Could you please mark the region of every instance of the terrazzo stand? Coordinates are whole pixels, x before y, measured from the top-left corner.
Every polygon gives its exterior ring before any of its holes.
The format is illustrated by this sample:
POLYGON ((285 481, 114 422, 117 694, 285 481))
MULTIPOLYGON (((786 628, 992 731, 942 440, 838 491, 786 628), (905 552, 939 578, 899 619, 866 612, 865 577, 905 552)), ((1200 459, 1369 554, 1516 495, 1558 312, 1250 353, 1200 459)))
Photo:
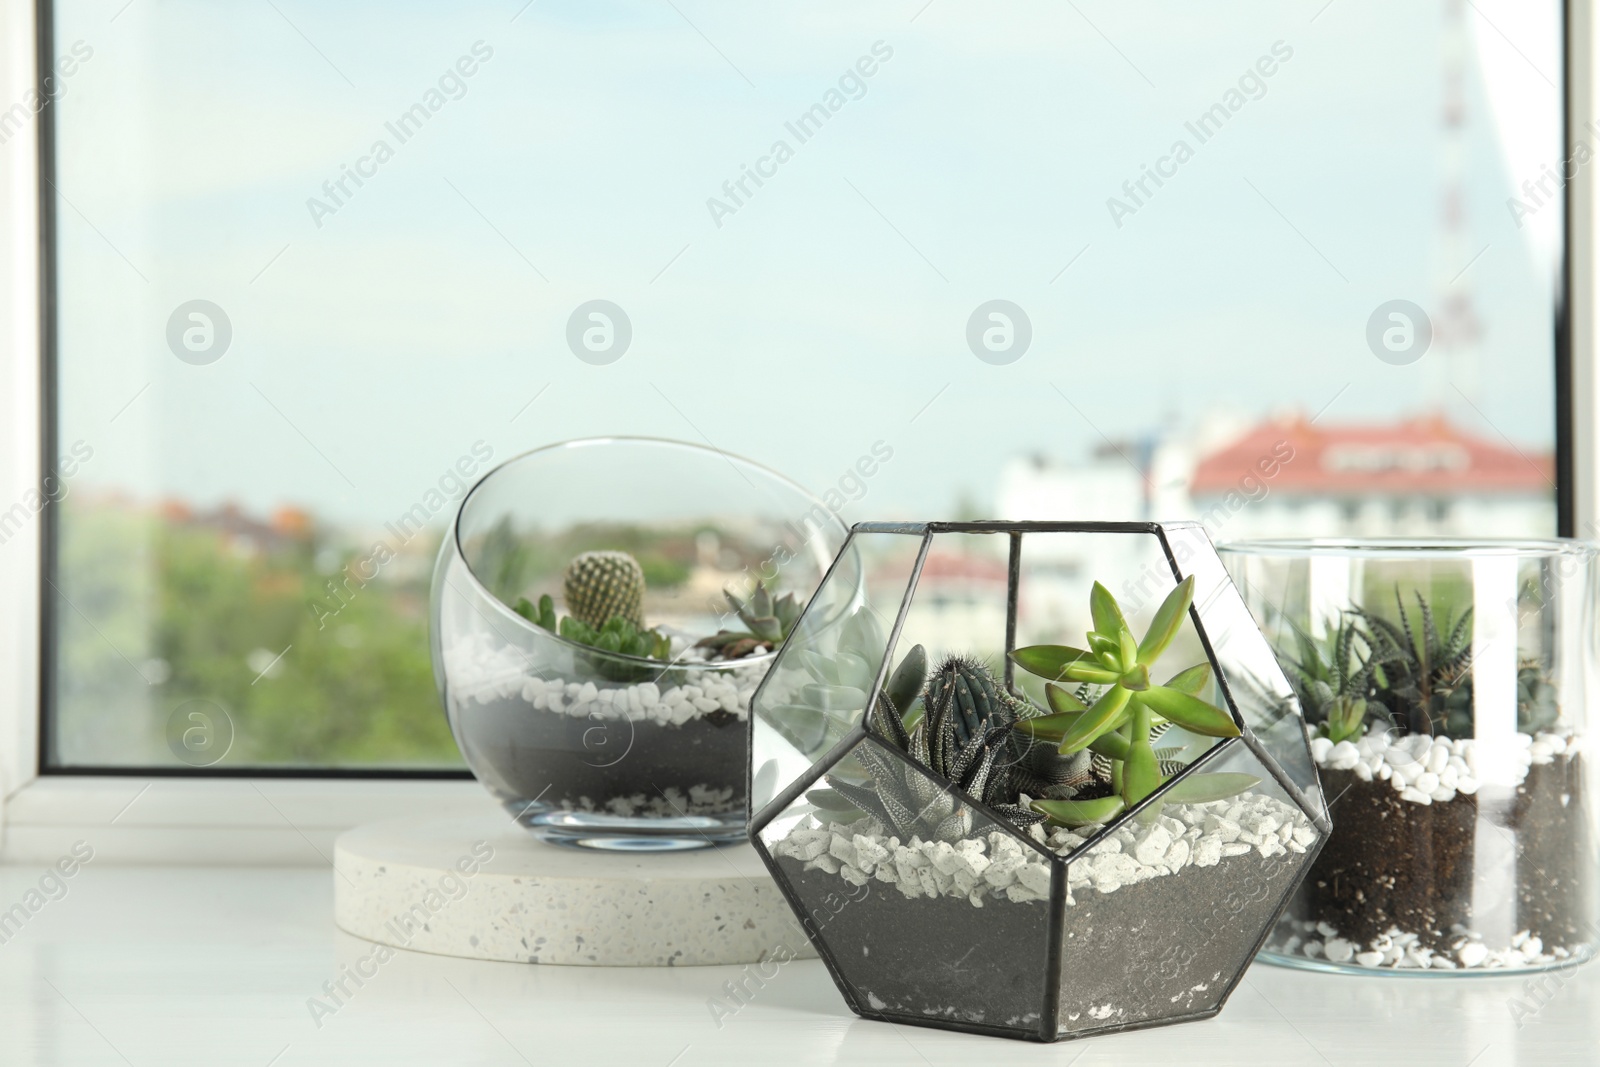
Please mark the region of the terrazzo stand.
POLYGON ((423 821, 400 819, 369 824, 344 833, 335 843, 335 921, 342 930, 367 940, 411 950, 485 960, 589 966, 670 966, 743 964, 761 961, 782 950, 796 959, 815 955, 774 883, 749 845, 642 855, 570 849, 543 844, 505 817, 489 815, 423 821))

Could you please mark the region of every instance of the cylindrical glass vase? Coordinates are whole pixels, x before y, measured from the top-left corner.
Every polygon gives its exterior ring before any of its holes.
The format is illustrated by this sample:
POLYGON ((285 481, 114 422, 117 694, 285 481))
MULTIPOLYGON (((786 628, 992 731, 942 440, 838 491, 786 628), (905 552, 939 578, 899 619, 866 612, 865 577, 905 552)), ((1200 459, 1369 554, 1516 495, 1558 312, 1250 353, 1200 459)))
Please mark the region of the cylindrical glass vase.
POLYGON ((1572 541, 1377 540, 1238 541, 1221 547, 1222 557, 1286 670, 1301 702, 1334 831, 1261 955, 1270 962, 1314 968, 1426 975, 1526 971, 1575 965, 1595 954, 1596 935, 1596 755, 1586 747, 1595 650, 1596 546, 1572 541))
POLYGON ((791 482, 754 463, 697 445, 652 439, 612 438, 567 442, 520 455, 488 473, 467 494, 441 548, 432 591, 432 651, 438 690, 457 744, 471 770, 517 821, 551 842, 614 850, 674 850, 743 841, 746 809, 745 748, 750 699, 781 645, 779 616, 798 615, 845 540, 846 529, 828 507, 791 482), (597 561, 576 578, 580 557, 597 561), (578 625, 597 603, 606 610, 578 625), (728 593, 747 605, 742 615, 728 593))

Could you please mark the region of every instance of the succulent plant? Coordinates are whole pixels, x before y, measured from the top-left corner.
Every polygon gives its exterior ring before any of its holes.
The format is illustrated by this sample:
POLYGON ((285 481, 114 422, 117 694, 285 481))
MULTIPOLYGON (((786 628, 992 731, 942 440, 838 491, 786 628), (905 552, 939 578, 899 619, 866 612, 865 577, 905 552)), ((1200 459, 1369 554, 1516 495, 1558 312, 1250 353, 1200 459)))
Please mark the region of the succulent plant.
POLYGON ((663 660, 670 658, 670 641, 666 636, 652 629, 640 629, 622 616, 614 615, 601 627, 597 629, 572 616, 565 617, 560 621, 559 634, 567 639, 602 651, 641 658, 651 658, 663 660))
POLYGON ((724 594, 733 609, 745 626, 745 630, 722 630, 697 642, 697 647, 718 650, 724 659, 738 659, 757 651, 764 651, 776 647, 786 640, 804 609, 804 605, 791 591, 774 598, 763 582, 759 582, 748 600, 743 600, 727 589, 724 594))
POLYGON ((547 594, 540 596, 537 606, 525 596, 518 599, 513 606, 514 611, 529 621, 552 633, 557 632, 558 627, 557 618, 552 597, 547 594))
MULTIPOLYGON (((1396 622, 1355 606, 1347 610, 1322 643, 1295 629, 1299 658, 1281 657, 1310 723, 1333 742, 1360 736, 1370 712, 1386 716, 1393 727, 1402 732, 1468 737, 1473 731, 1472 610, 1467 608, 1458 618, 1448 614, 1440 626, 1430 602, 1415 590, 1416 612, 1408 612, 1401 591, 1396 587, 1396 622)), ((1559 698, 1546 666, 1538 658, 1522 658, 1517 669, 1517 729, 1530 735, 1554 727, 1560 718, 1559 698)))
POLYGON ((1300 658, 1287 660, 1289 678, 1301 703, 1307 723, 1317 726, 1318 735, 1336 743, 1361 736, 1365 728, 1377 665, 1369 652, 1364 658, 1362 652, 1371 646, 1364 633, 1350 616, 1342 615, 1332 629, 1320 642, 1298 629, 1294 631, 1300 658))
MULTIPOLYGON (((612 615, 601 627, 595 627, 572 615, 557 619, 553 598, 545 593, 536 605, 525 597, 519 598, 512 609, 531 622, 570 641, 602 652, 647 659, 668 660, 671 656, 670 640, 657 630, 641 628, 620 615, 612 615)), ((607 656, 587 656, 586 661, 590 669, 603 677, 618 682, 633 682, 653 679, 659 673, 658 669, 617 660, 607 656)))
MULTIPOLYGON (((818 631, 801 646, 791 646, 783 666, 794 670, 780 670, 785 684, 772 690, 783 695, 771 707, 768 722, 802 753, 821 754, 845 736, 859 720, 876 677, 886 643, 881 627, 870 612, 863 609, 846 618, 837 628, 818 631)), ((920 671, 910 697, 916 696, 926 670, 926 659, 919 648, 909 653, 901 668, 915 655, 922 656, 920 671)))
POLYGON ((1061 756, 1090 751, 1094 778, 1067 799, 1033 799, 1031 808, 1055 823, 1072 827, 1105 822, 1163 789, 1160 801, 1145 808, 1146 818, 1154 818, 1163 803, 1204 803, 1235 795, 1260 783, 1254 775, 1227 773, 1191 774, 1168 787, 1168 780, 1185 768, 1177 750, 1156 750, 1153 743, 1172 725, 1196 735, 1223 738, 1239 736, 1241 732, 1228 712, 1198 697, 1211 676, 1209 664, 1199 664, 1175 674, 1165 685, 1151 683, 1150 671, 1177 635, 1193 600, 1194 578, 1183 580, 1159 607, 1144 638, 1136 642, 1113 595, 1096 581, 1089 597, 1094 627, 1087 634, 1088 649, 1043 645, 1016 649, 1012 661, 1028 672, 1047 679, 1046 695, 1053 714, 1019 720, 1015 729, 1036 739, 1054 742, 1061 756), (1077 694, 1059 684, 1062 680, 1079 683, 1077 694))
POLYGON ((1518 671, 1518 731, 1531 735, 1550 730, 1555 726, 1560 715, 1555 686, 1550 680, 1547 672, 1538 660, 1529 658, 1521 661, 1518 671))
POLYGON ((1453 624, 1448 614, 1441 629, 1427 600, 1417 591, 1419 627, 1414 628, 1397 586, 1395 594, 1399 625, 1363 609, 1351 609, 1364 625, 1373 671, 1373 697, 1395 721, 1409 732, 1461 737, 1470 736, 1472 727, 1471 655, 1472 611, 1469 607, 1453 624))
MULTIPOLYGON (((927 656, 920 645, 913 648, 885 684, 867 720, 873 733, 910 756, 924 771, 869 744, 858 745, 854 757, 869 779, 860 782, 839 771, 827 777, 832 794, 878 819, 886 829, 905 838, 956 841, 971 834, 973 810, 944 784, 954 785, 1021 829, 1042 821, 1045 815, 1018 802, 1027 789, 1044 796, 1050 790, 1070 790, 1089 777, 1088 756, 1062 758, 1054 748, 1014 729, 1019 720, 1041 714, 1037 708, 1003 690, 983 663, 959 655, 945 659, 923 685, 927 656), (913 707, 921 688, 921 708, 913 707)), ((816 791, 808 797, 820 806, 830 806, 831 796, 816 791)))
POLYGON ((724 595, 752 636, 774 643, 780 643, 785 640, 803 611, 805 605, 790 591, 774 598, 763 582, 759 582, 748 600, 742 600, 729 590, 724 595))
POLYGON ((643 629, 641 610, 645 587, 643 569, 630 553, 615 551, 590 551, 578 555, 568 564, 563 581, 564 602, 571 616, 593 628, 600 629, 613 617, 619 617, 643 629))

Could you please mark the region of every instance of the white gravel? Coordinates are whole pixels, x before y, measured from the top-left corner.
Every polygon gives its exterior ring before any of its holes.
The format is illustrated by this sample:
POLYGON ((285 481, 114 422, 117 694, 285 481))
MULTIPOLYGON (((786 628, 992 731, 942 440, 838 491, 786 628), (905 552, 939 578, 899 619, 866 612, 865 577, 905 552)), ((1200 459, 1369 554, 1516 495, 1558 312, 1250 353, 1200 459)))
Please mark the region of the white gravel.
MULTIPOLYGON (((999 831, 955 842, 926 842, 916 836, 904 844, 870 817, 849 824, 822 823, 809 814, 773 849, 776 856, 800 860, 806 870, 823 870, 859 887, 871 879, 892 884, 906 897, 965 897, 976 908, 998 898, 1018 903, 1048 898, 1051 872, 1046 859, 999 831)), ((1068 865, 1068 905, 1075 903, 1073 892, 1088 888, 1107 894, 1127 885, 1173 874, 1188 866, 1207 867, 1254 852, 1260 860, 1288 853, 1303 854, 1316 839, 1316 830, 1300 810, 1265 794, 1247 793, 1227 800, 1204 804, 1166 806, 1160 819, 1149 825, 1125 825, 1068 865)), ((1035 825, 1028 834, 1063 857, 1073 855, 1099 827, 1047 831, 1035 825)))
MULTIPOLYGON (((1476 793, 1479 785, 1475 740, 1418 734, 1402 735, 1375 724, 1359 740, 1334 743, 1326 738, 1312 736, 1310 742, 1312 755, 1320 768, 1352 771, 1361 781, 1385 781, 1406 801, 1423 805, 1450 802, 1458 794, 1469 795, 1476 793)), ((1578 751, 1578 736, 1571 734, 1540 733, 1536 736, 1518 732, 1515 736, 1514 756, 1519 769, 1518 782, 1525 778, 1530 765, 1551 763, 1557 756, 1578 751)))
POLYGON ((624 720, 674 726, 717 712, 729 712, 742 721, 748 717, 751 698, 771 663, 770 656, 748 665, 710 664, 697 658, 698 650, 676 649, 679 660, 673 671, 694 680, 666 687, 648 681, 631 685, 603 680, 569 681, 537 672, 538 664, 526 653, 487 634, 473 634, 444 651, 445 666, 453 698, 481 703, 519 698, 537 709, 593 720, 624 720))
POLYGON ((1279 925, 1277 934, 1289 933, 1281 941, 1276 935, 1266 951, 1373 969, 1494 970, 1556 964, 1571 958, 1571 950, 1558 946, 1548 949, 1526 929, 1513 936, 1509 944, 1493 949, 1484 942, 1481 934, 1458 925, 1453 928, 1448 951, 1436 951, 1421 944, 1418 935, 1393 927, 1366 945, 1342 937, 1330 923, 1285 919, 1279 925))
POLYGON ((671 785, 658 794, 639 793, 628 796, 615 796, 598 805, 586 795, 574 801, 564 801, 559 805, 563 811, 609 815, 626 818, 644 817, 659 818, 699 815, 727 814, 734 790, 730 787, 715 788, 705 784, 689 787, 687 794, 671 785))

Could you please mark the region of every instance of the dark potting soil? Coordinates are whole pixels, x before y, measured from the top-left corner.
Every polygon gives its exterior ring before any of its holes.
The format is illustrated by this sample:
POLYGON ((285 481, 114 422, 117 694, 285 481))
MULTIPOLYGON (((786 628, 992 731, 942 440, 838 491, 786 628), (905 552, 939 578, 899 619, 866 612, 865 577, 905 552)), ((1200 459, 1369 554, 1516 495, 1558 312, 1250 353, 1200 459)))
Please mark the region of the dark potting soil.
POLYGON ((860 1009, 1018 1029, 1024 1037, 1038 1034, 1045 1000, 1049 909, 1044 901, 1020 903, 992 899, 977 909, 965 898, 906 898, 893 884, 872 880, 859 887, 823 870, 804 870, 800 860, 782 856, 777 862, 796 896, 805 904, 807 932, 824 942, 860 1009))
POLYGON ((1569 947, 1594 942, 1594 917, 1587 885, 1599 863, 1584 814, 1588 803, 1583 784, 1583 755, 1558 756, 1546 764, 1534 764, 1517 793, 1510 820, 1519 842, 1517 898, 1519 925, 1542 939, 1546 950, 1556 946, 1569 947))
POLYGON ((1365 946, 1392 928, 1417 934, 1419 942, 1436 951, 1449 951, 1452 925, 1470 921, 1477 796, 1459 793, 1450 801, 1424 805, 1404 800, 1385 780, 1363 781, 1349 770, 1320 769, 1323 791, 1335 799, 1331 813, 1334 828, 1291 909, 1296 918, 1331 924, 1343 938, 1365 946))
MULTIPOLYGON (((1291 855, 1264 860, 1254 852, 1207 867, 1186 866, 1180 873, 1130 884, 1105 895, 1091 889, 1079 890, 1066 910, 1061 963, 1059 1033, 1065 1035, 1191 1016, 1217 1009, 1252 956, 1309 855, 1291 855)), ((827 945, 837 968, 862 1008, 916 1020, 946 1020, 1015 1028, 1019 1037, 1037 1037, 1046 994, 1049 906, 1043 901, 1020 903, 991 898, 979 909, 963 897, 907 898, 892 884, 871 880, 859 887, 785 856, 777 864, 810 915, 806 926, 827 945)))
MULTIPOLYGON (((1361 781, 1353 772, 1323 768, 1320 772, 1325 792, 1337 799, 1332 811, 1333 831, 1290 911, 1295 918, 1331 924, 1341 937, 1365 947, 1392 928, 1416 934, 1420 944, 1448 954, 1459 937, 1452 926, 1476 929, 1474 910, 1475 839, 1480 797, 1458 793, 1451 801, 1424 805, 1403 800, 1386 781, 1361 781)), ((1546 950, 1588 942, 1591 920, 1584 882, 1597 863, 1584 823, 1581 758, 1562 755, 1546 764, 1535 764, 1517 788, 1507 820, 1515 839, 1516 914, 1509 919, 1512 932, 1526 929, 1543 940, 1546 950)), ((1479 908, 1504 907, 1505 901, 1478 901, 1479 908)))
POLYGON ((1249 962, 1312 855, 1291 853, 1264 859, 1255 851, 1208 867, 1186 866, 1176 874, 1127 885, 1105 895, 1092 889, 1075 892, 1076 905, 1068 908, 1062 978, 1060 1025, 1064 1031, 1090 1031, 1103 1027, 1143 1024, 1218 1010, 1249 962))
POLYGON ((470 704, 460 733, 470 759, 488 785, 514 798, 538 799, 543 807, 584 809, 585 798, 598 811, 612 798, 634 798, 643 793, 647 803, 666 803, 662 793, 670 790, 686 796, 693 787, 732 791, 730 797, 710 808, 692 808, 684 814, 702 815, 740 813, 744 808, 746 726, 737 716, 721 710, 675 725, 644 721, 577 717, 538 709, 517 698, 470 704))

